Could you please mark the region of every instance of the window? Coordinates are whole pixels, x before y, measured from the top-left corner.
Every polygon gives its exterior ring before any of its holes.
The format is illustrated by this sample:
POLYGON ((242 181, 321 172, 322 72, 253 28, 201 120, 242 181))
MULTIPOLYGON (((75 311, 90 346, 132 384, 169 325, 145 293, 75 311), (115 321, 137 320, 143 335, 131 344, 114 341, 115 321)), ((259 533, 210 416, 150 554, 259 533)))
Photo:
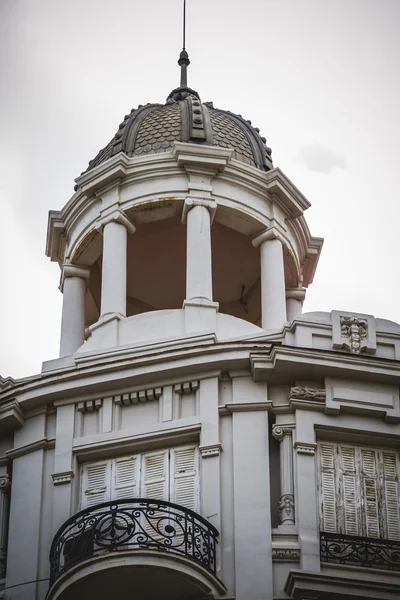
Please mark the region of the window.
POLYGON ((171 501, 197 512, 199 503, 198 482, 199 478, 198 457, 198 449, 194 446, 186 446, 167 450, 150 452, 101 461, 82 465, 81 474, 81 508, 87 508, 106 501, 137 497, 171 501))
POLYGON ((360 447, 344 444, 339 444, 320 442, 318 446, 318 486, 320 513, 320 531, 393 540, 400 540, 399 455, 396 451, 360 447))

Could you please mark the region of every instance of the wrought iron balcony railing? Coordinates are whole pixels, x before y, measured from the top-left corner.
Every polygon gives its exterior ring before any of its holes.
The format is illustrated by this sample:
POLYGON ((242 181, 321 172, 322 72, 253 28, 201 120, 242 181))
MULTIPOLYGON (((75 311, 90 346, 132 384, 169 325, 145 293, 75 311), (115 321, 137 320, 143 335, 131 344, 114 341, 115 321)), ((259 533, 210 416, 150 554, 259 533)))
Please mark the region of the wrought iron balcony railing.
POLYGON ((50 551, 50 586, 59 575, 80 561, 93 556, 124 549, 152 549, 180 553, 204 566, 215 573, 216 569, 216 544, 219 533, 216 528, 199 515, 185 507, 165 501, 149 499, 130 499, 104 503, 82 510, 64 523, 55 536, 50 551))
POLYGON ((400 571, 400 541, 396 541, 330 533, 320 532, 320 552, 321 562, 341 564, 347 564, 357 566, 400 571))

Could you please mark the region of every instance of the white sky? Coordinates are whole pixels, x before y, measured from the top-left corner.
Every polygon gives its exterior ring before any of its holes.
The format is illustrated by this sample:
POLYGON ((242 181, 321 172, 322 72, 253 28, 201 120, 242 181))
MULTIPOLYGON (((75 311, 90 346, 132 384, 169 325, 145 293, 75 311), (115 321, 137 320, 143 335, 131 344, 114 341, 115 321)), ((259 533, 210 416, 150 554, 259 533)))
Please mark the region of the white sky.
MULTIPOLYGON (((400 124, 399 115, 400 0, 187 0, 187 46, 191 60, 187 83, 201 94, 202 101, 214 101, 214 106, 242 114, 261 130, 272 148, 274 161, 314 205, 305 214, 313 235, 326 238, 315 280, 307 295, 304 311, 344 309, 400 321, 399 284, 399 193, 396 181, 399 157, 400 124)), ((57 357, 62 295, 58 290, 59 267, 44 256, 48 209, 61 209, 73 193, 74 180, 114 134, 126 113, 140 104, 163 101, 180 80, 177 60, 181 46, 182 0, 0 0, 0 263, 0 375, 18 377, 40 372, 42 361, 57 357)))

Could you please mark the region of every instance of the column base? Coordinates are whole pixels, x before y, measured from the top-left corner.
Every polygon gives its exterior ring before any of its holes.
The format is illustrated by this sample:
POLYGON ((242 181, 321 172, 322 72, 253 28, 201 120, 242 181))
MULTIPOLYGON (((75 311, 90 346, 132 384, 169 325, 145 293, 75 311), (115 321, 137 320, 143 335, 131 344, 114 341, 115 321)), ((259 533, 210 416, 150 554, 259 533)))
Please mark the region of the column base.
POLYGON ((89 327, 90 336, 84 345, 78 351, 86 352, 95 349, 103 349, 118 346, 119 340, 119 321, 126 317, 120 313, 109 313, 100 317, 98 321, 89 327))
POLYGON ((217 318, 217 313, 220 305, 205 298, 195 298, 188 300, 184 300, 183 307, 185 311, 185 333, 202 332, 216 332, 217 318))

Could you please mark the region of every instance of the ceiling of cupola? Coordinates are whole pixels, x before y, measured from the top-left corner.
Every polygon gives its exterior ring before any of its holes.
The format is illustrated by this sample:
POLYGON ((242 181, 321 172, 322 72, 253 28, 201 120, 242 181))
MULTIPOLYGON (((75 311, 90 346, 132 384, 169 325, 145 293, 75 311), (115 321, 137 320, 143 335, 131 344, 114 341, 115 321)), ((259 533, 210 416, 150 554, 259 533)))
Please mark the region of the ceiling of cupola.
POLYGON ((87 171, 93 169, 110 158, 123 151, 127 156, 134 157, 170 151, 174 141, 211 145, 232 149, 234 158, 266 172, 273 167, 270 148, 266 147, 266 139, 260 136, 259 130, 241 116, 230 112, 214 108, 211 102, 202 103, 197 93, 189 88, 176 88, 169 96, 165 104, 149 104, 133 109, 130 114, 126 115, 113 139, 89 163, 87 171))

